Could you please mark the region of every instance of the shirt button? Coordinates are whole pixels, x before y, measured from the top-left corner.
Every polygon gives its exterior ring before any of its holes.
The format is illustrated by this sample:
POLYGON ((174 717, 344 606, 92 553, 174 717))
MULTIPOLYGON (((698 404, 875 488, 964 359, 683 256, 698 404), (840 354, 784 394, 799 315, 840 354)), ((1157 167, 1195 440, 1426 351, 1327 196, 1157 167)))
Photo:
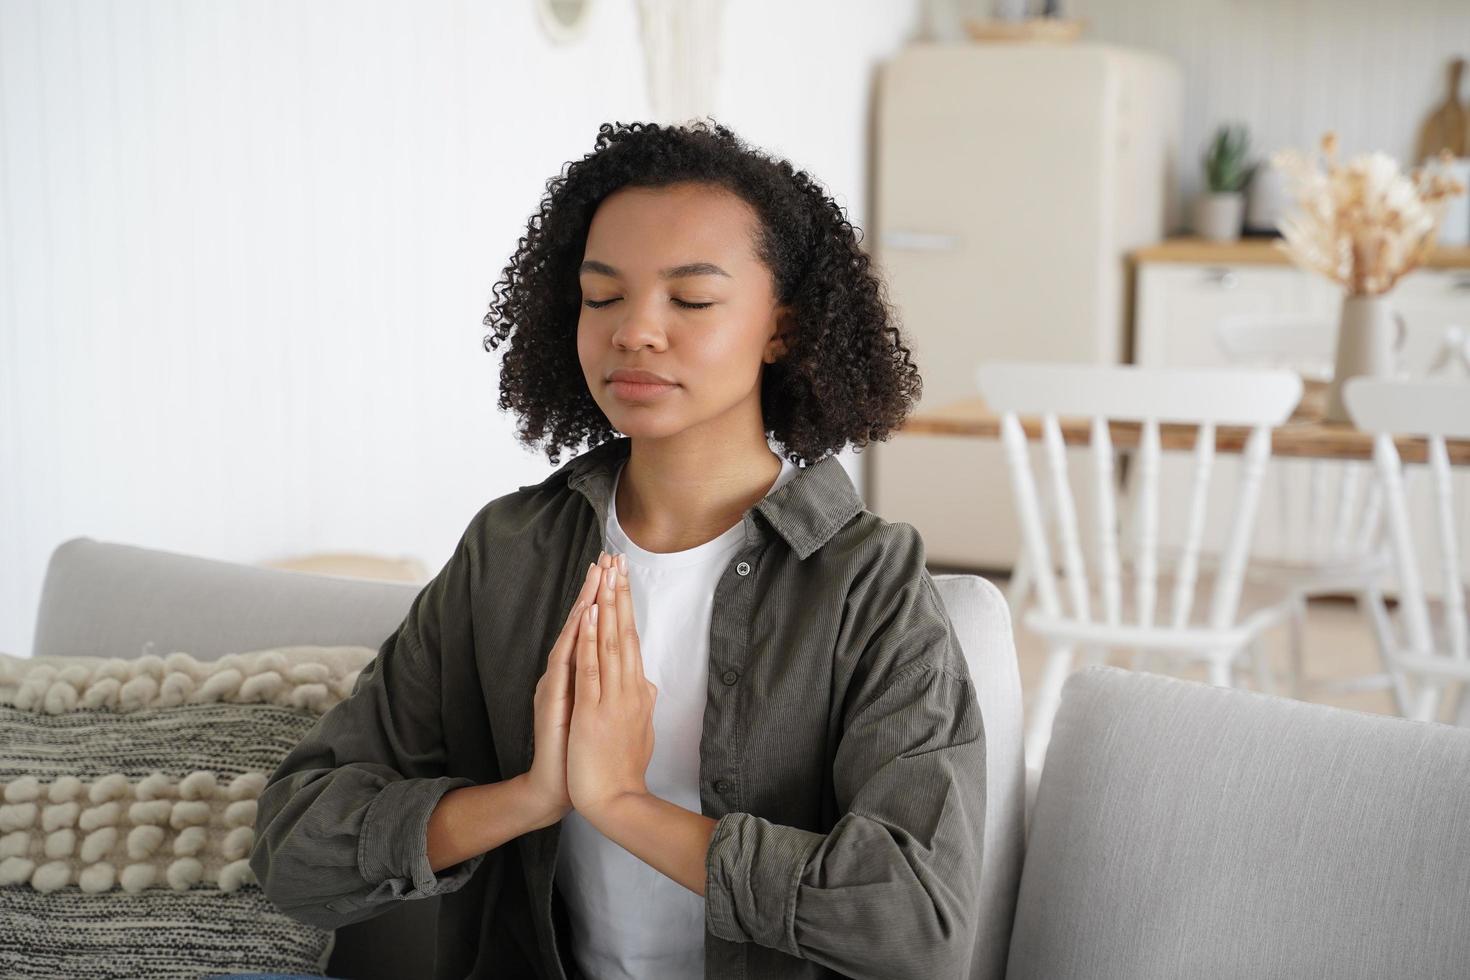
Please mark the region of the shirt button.
POLYGON ((744 576, 748 575, 750 571, 750 566, 748 562, 742 561, 737 565, 736 571, 739 575, 744 576))
POLYGON ((730 784, 725 780, 721 779, 714 782, 714 789, 716 793, 724 795, 728 790, 730 784))
POLYGON ((733 670, 728 670, 723 673, 722 678, 723 682, 727 685, 734 685, 738 679, 738 673, 733 670))

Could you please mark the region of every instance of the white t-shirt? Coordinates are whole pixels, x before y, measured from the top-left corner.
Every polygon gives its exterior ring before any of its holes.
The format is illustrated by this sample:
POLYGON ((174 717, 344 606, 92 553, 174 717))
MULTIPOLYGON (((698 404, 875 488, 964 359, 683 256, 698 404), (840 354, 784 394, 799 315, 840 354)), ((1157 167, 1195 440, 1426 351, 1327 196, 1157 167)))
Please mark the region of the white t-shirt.
MULTIPOLYGON (((651 794, 695 812, 701 811, 699 787, 700 745, 707 692, 709 635, 714 589, 728 561, 744 541, 741 522, 709 541, 683 552, 649 553, 626 537, 616 517, 616 493, 621 464, 614 478, 605 530, 607 549, 611 555, 626 554, 644 673, 659 689, 654 711, 655 746, 645 780, 651 794)), ((567 903, 573 929, 573 952, 583 974, 598 980, 683 980, 704 975, 704 899, 607 839, 574 810, 562 819, 555 881, 567 903)), ((800 470, 783 456, 781 472, 767 494, 786 484, 800 470)))

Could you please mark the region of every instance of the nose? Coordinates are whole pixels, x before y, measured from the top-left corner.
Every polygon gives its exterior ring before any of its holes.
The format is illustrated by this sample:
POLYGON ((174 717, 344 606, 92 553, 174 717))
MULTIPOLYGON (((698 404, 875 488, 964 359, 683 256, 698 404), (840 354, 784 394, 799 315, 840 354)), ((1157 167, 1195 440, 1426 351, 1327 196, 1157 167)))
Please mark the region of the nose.
POLYGON ((612 336, 612 343, 617 347, 625 349, 639 349, 645 347, 660 349, 665 345, 665 333, 658 321, 657 313, 653 312, 656 301, 650 301, 642 306, 628 303, 624 307, 626 314, 619 322, 612 336))

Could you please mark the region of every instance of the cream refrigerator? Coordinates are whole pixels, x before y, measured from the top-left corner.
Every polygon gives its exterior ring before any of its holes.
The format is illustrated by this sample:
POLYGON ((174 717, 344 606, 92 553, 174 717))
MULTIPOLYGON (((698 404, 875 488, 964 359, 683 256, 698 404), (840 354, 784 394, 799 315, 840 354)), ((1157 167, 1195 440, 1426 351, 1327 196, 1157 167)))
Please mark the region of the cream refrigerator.
MULTIPOLYGON (((1056 44, 1019 43, 913 44, 881 68, 877 98, 869 247, 925 384, 919 411, 975 395, 974 368, 984 358, 1126 363, 1130 357, 1128 252, 1177 230, 1181 77, 1174 62, 1154 53, 1084 42, 1056 44)), ((931 564, 980 569, 1010 569, 1020 544, 1005 461, 998 441, 899 432, 861 452, 868 506, 886 520, 909 522, 921 532, 931 564)))

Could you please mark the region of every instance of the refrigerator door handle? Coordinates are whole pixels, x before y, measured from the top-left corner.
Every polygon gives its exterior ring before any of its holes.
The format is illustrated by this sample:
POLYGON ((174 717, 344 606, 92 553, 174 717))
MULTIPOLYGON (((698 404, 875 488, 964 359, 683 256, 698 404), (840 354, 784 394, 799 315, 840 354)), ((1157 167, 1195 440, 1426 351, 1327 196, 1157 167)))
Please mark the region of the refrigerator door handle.
POLYGON ((882 245, 886 248, 905 250, 936 251, 952 251, 958 249, 962 243, 960 236, 951 234, 933 233, 897 230, 884 232, 881 236, 882 245))

